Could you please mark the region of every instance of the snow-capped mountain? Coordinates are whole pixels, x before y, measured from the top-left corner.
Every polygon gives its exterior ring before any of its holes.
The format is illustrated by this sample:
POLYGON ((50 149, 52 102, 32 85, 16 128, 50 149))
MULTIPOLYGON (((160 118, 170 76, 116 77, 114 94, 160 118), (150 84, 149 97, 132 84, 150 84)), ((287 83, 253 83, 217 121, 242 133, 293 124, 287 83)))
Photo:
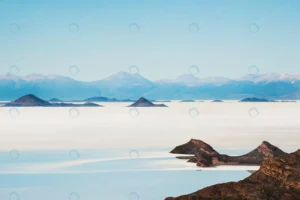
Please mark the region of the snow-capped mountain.
POLYGON ((238 80, 247 80, 252 81, 256 83, 261 82, 276 82, 280 81, 291 82, 299 81, 300 79, 300 74, 281 74, 272 73, 268 74, 254 75, 249 75, 245 76, 238 80))
POLYGON ((126 72, 118 72, 118 73, 111 75, 108 77, 98 81, 96 81, 92 82, 96 85, 104 85, 117 87, 124 86, 149 86, 153 85, 153 82, 145 78, 139 74, 133 74, 126 72))
POLYGON ((21 78, 13 74, 9 73, 5 74, 1 75, 0 73, 0 80, 8 80, 15 81, 19 81, 21 78))
POLYGON ((205 84, 213 84, 217 85, 224 84, 230 81, 231 79, 224 77, 207 77, 203 78, 190 74, 186 74, 179 76, 175 79, 171 80, 172 79, 168 79, 156 81, 156 83, 162 84, 165 83, 169 83, 167 84, 174 83, 180 83, 189 86, 197 86, 205 84))
POLYGON ((87 96, 94 96, 98 94, 98 89, 94 87, 89 86, 87 83, 75 80, 71 78, 62 76, 55 75, 51 75, 47 76, 39 74, 30 74, 26 76, 17 76, 9 74, 5 74, 0 76, 0 100, 12 100, 21 96, 28 94, 33 94, 41 98, 48 99, 54 97, 63 99, 84 98, 87 96))

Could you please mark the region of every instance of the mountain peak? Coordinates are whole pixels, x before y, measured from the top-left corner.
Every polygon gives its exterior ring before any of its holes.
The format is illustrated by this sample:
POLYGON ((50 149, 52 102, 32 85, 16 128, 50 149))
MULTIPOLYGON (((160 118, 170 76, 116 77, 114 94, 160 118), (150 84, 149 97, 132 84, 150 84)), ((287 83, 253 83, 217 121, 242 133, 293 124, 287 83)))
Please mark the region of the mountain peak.
POLYGON ((142 97, 140 98, 136 101, 136 102, 129 106, 130 107, 166 107, 166 105, 162 104, 154 104, 150 101, 143 97, 142 97))
POLYGON ((199 144, 203 144, 205 143, 201 140, 195 139, 192 138, 189 142, 190 143, 199 144))
POLYGON ((264 145, 271 146, 269 145, 274 146, 272 144, 266 141, 263 141, 261 145, 261 146, 264 145))
POLYGON ((14 101, 7 104, 5 105, 10 106, 48 106, 52 105, 48 102, 39 98, 32 94, 27 94, 29 95, 25 95, 14 101))
POLYGON ((142 98, 139 98, 136 102, 131 105, 131 107, 149 107, 154 106, 154 104, 145 98, 144 97, 140 97, 142 98))
POLYGON ((5 73, 7 74, 0 75, 0 79, 3 79, 12 80, 16 81, 20 79, 17 75, 10 73, 5 73))
POLYGON ((210 145, 206 143, 201 140, 195 139, 191 139, 190 141, 182 145, 175 147, 171 152, 171 153, 184 154, 195 154, 200 151, 208 154, 214 156, 219 154, 218 152, 213 149, 210 145))
POLYGON ((110 86, 117 87, 121 87, 140 86, 144 86, 149 87, 153 86, 153 82, 145 78, 139 74, 133 74, 128 72, 122 71, 111 75, 108 77, 98 81, 95 82, 98 84, 104 84, 105 86, 109 85, 110 86))
POLYGON ((141 76, 137 74, 132 74, 128 72, 123 71, 119 71, 121 72, 118 72, 114 74, 111 75, 107 78, 105 79, 119 79, 128 78, 132 78, 137 76, 141 76))
POLYGON ((151 102, 145 98, 143 97, 141 97, 136 101, 140 103, 142 102, 153 103, 151 102))
POLYGON ((190 74, 184 74, 182 75, 177 77, 175 81, 176 82, 182 83, 188 85, 194 85, 198 84, 199 80, 199 78, 194 75, 190 74))
POLYGON ((264 157, 262 158, 269 157, 275 157, 285 155, 286 153, 282 151, 282 150, 277 147, 266 141, 263 141, 260 146, 259 146, 255 149, 246 155, 250 155, 254 157, 264 157))
POLYGON ((32 81, 45 79, 48 77, 41 74, 33 73, 32 73, 30 74, 29 74, 23 77, 20 78, 27 81, 32 81))
POLYGON ((264 151, 265 150, 269 150, 276 151, 278 148, 270 143, 266 141, 263 141, 259 147, 257 148, 260 150, 264 151))

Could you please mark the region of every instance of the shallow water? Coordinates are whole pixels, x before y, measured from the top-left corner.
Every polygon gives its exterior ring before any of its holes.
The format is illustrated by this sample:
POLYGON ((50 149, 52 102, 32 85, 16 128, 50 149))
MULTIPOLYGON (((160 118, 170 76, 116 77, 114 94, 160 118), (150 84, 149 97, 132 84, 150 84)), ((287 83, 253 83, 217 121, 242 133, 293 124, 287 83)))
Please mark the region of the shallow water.
POLYGON ((170 154, 166 150, 158 149, 154 151, 145 150, 135 151, 124 150, 99 150, 47 151, 28 151, 11 154, 4 152, 0 152, 0 177, 0 199, 8 199, 11 193, 13 198, 25 200, 52 199, 62 200, 67 199, 75 200, 80 199, 110 199, 114 200, 121 199, 144 199, 148 200, 157 199, 163 199, 168 196, 174 196, 195 191, 203 187, 216 183, 239 180, 249 175, 246 169, 256 169, 256 167, 216 168, 201 169, 197 167, 192 163, 188 163, 184 160, 175 159, 176 155, 170 154))
POLYGON ((168 196, 176 196, 195 191, 203 187, 221 182, 232 181, 236 181, 249 175, 244 171, 179 171, 158 171, 154 172, 122 172, 91 174, 64 174, 14 175, 2 175, 0 183, 0 199, 9 199, 10 193, 14 199, 18 195, 23 200, 70 200, 76 200, 83 199, 88 200, 101 199, 114 200, 123 199, 138 200, 136 199, 144 200, 163 199, 168 196))

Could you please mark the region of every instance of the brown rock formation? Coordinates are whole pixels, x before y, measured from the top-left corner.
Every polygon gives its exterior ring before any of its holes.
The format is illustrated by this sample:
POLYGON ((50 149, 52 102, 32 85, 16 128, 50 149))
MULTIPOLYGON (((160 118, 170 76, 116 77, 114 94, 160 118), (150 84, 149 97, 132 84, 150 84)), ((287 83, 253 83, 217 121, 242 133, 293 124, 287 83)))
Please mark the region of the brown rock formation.
POLYGON ((204 142, 200 140, 195 139, 191 139, 190 141, 182 145, 176 147, 169 153, 180 154, 194 154, 201 151, 205 152, 210 155, 218 155, 220 154, 211 147, 211 146, 204 142))
POLYGON ((191 194, 181 196, 175 198, 169 197, 164 200, 296 200, 300 199, 300 149, 293 153, 284 155, 280 157, 271 157, 264 161, 261 166, 260 169, 242 181, 214 185, 203 189, 191 194))
MULTIPOLYGON (((178 146, 173 150, 172 149, 171 153, 182 154, 193 154, 196 156, 189 158, 188 162, 192 162, 197 163, 197 166, 206 167, 221 165, 259 165, 266 159, 270 157, 276 157, 286 155, 286 153, 281 150, 277 147, 265 141, 258 147, 252 151, 247 154, 240 156, 231 156, 224 154, 220 154, 211 147, 211 146, 200 140, 191 139, 188 143, 178 146)), ((181 159, 184 157, 180 157, 181 159)))

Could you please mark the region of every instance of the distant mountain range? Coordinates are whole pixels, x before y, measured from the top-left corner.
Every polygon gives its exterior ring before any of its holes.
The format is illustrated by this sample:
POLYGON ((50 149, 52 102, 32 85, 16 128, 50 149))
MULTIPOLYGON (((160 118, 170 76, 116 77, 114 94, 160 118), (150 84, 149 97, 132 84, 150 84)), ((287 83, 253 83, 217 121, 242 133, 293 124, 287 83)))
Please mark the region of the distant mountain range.
POLYGON ((224 77, 216 77, 200 78, 191 74, 182 75, 173 80, 165 80, 151 81, 138 74, 133 74, 125 72, 120 72, 103 79, 90 82, 75 80, 69 77, 54 75, 45 76, 40 74, 32 74, 25 76, 17 76, 10 74, 0 75, 0 101, 11 100, 27 94, 33 94, 45 99, 57 98, 63 100, 85 99, 93 97, 104 97, 120 99, 137 99, 142 96, 149 99, 158 100, 172 100, 219 99, 225 100, 232 99, 240 99, 250 97, 273 99, 300 99, 300 74, 273 74, 249 75, 236 79, 231 79, 224 77))

